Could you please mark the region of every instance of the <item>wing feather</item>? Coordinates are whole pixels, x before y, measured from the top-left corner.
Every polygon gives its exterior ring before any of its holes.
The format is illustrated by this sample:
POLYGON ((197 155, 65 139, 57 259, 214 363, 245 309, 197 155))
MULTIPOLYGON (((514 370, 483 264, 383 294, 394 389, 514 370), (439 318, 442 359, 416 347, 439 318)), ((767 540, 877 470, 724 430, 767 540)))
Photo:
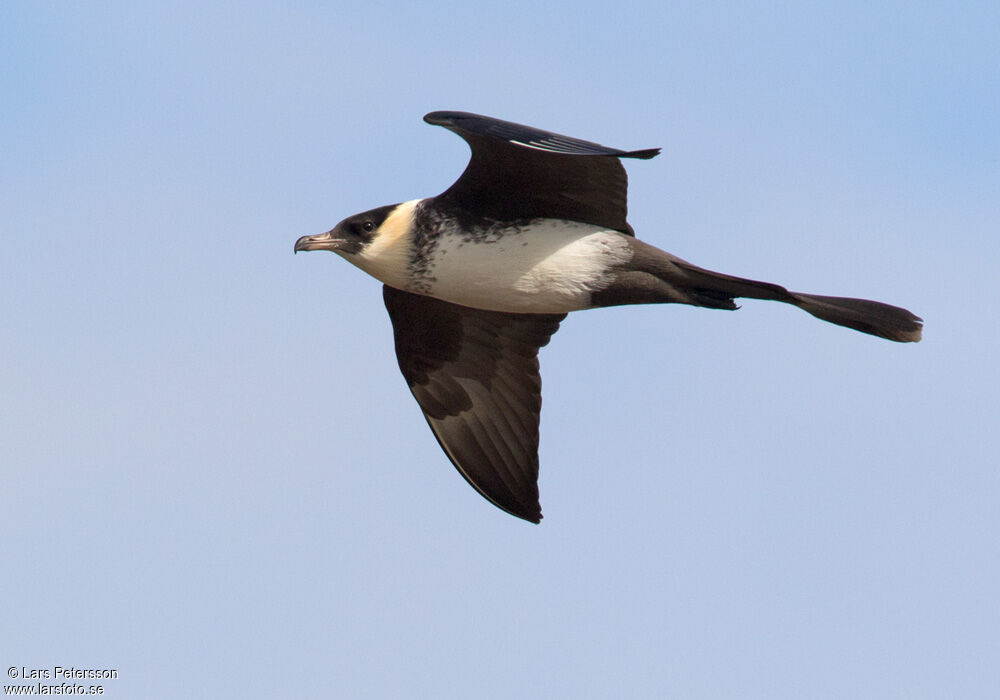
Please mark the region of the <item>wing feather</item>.
POLYGON ((469 163, 459 180, 434 200, 436 206, 472 226, 486 219, 507 222, 536 218, 564 219, 601 226, 631 234, 632 230, 627 221, 627 176, 619 158, 649 159, 658 154, 660 149, 625 151, 523 125, 465 112, 437 111, 423 117, 428 123, 445 127, 462 137, 473 151, 469 163))
POLYGON ((464 478, 489 501, 513 515, 537 523, 541 517, 537 486, 539 425, 541 382, 537 357, 538 349, 548 343, 566 314, 550 315, 500 313, 469 308, 384 286, 384 299, 393 325, 398 364, 441 447, 464 478))

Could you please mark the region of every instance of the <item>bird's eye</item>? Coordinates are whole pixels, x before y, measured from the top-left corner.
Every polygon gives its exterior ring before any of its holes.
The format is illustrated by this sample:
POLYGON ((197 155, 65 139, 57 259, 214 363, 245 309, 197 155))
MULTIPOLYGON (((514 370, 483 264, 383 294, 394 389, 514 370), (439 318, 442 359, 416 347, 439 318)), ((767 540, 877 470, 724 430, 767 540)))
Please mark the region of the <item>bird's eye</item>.
POLYGON ((373 231, 375 228, 374 222, 367 220, 362 223, 362 228, 364 231, 369 233, 373 231))

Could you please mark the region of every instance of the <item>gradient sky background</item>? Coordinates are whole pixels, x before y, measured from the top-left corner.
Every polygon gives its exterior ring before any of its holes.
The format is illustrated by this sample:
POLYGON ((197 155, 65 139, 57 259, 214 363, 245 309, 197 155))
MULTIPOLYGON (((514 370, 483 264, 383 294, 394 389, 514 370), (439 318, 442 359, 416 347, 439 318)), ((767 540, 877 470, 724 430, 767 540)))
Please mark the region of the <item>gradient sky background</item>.
POLYGON ((3 487, 0 664, 118 668, 105 697, 553 698, 557 697, 798 698, 995 698, 1000 682, 1000 368, 1000 48, 998 3, 667 3, 553 5, 514 3, 167 3, 4 3, 0 8, 0 319, 0 453, 3 487), (631 163, 631 222, 641 238, 708 268, 776 282, 801 291, 873 298, 908 307, 926 319, 925 342, 902 346, 820 322, 793 308, 749 300, 736 314, 671 306, 613 309, 573 314, 541 355, 545 391, 541 452, 542 525, 532 526, 496 510, 469 488, 443 456, 398 372, 379 284, 331 254, 292 255, 293 241, 363 209, 443 191, 468 159, 463 141, 420 120, 433 108, 480 112, 623 148, 664 147, 656 160, 631 163))

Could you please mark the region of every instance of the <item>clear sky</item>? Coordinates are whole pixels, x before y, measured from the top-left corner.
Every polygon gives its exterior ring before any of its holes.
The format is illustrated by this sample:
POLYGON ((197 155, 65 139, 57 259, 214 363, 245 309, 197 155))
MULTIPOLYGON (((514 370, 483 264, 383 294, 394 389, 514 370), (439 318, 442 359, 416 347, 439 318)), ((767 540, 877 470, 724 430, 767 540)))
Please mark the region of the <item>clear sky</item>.
POLYGON ((1000 44, 998 3, 539 3, 3 3, 0 7, 0 494, 0 668, 118 668, 106 698, 570 698, 995 698, 1000 682, 1000 362, 1000 44), (434 108, 476 111, 627 149, 662 146, 660 158, 632 163, 630 220, 641 238, 700 265, 809 292, 873 298, 905 306, 926 319, 925 341, 902 346, 823 323, 787 306, 749 301, 737 313, 676 307, 621 308, 573 314, 541 355, 544 384, 540 481, 545 519, 538 527, 509 517, 472 492, 443 456, 398 372, 379 284, 330 253, 292 254, 293 242, 362 209, 442 192, 466 165, 466 144, 420 118, 434 108))

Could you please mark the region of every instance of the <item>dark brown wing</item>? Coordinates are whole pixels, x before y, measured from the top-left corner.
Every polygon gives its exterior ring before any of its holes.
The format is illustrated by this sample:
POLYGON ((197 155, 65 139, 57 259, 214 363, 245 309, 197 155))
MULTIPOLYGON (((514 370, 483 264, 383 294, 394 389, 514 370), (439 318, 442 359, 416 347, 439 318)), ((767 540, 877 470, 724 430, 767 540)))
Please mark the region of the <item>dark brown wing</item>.
POLYGON ((394 328, 395 346, 400 369, 438 441, 459 472, 477 491, 498 507, 514 515, 536 523, 541 519, 537 479, 541 380, 537 357, 538 349, 547 344, 565 315, 512 314, 473 309, 384 286, 384 301, 394 328))
POLYGON ((429 123, 446 127, 461 136, 471 146, 471 159, 462 176, 446 191, 435 199, 435 206, 471 223, 487 218, 505 222, 534 218, 552 218, 572 220, 632 233, 627 221, 627 175, 619 159, 625 157, 646 159, 654 157, 660 150, 624 151, 534 128, 470 113, 438 111, 427 114, 423 119, 429 123))

